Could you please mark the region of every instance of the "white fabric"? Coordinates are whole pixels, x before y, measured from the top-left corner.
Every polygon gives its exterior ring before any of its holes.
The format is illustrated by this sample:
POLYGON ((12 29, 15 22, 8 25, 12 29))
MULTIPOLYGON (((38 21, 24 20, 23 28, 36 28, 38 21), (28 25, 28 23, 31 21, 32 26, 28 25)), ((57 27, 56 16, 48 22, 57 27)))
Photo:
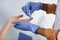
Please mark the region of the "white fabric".
POLYGON ((59 40, 60 40, 60 32, 59 32, 57 37, 58 39, 59 40))
POLYGON ((60 0, 59 0, 57 6, 56 15, 56 19, 54 27, 54 29, 59 29, 60 31, 60 0))
POLYGON ((43 28, 53 28, 53 26, 55 19, 55 15, 51 14, 46 14, 46 12, 41 10, 37 11, 36 11, 32 14, 33 20, 32 19, 31 23, 36 24, 43 28))

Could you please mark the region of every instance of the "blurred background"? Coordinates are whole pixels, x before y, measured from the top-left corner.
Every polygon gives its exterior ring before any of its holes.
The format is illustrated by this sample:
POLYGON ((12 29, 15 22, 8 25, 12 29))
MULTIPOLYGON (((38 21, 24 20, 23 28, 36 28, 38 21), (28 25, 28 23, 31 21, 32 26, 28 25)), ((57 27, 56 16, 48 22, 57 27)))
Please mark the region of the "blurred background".
MULTIPOLYGON (((7 20, 14 16, 22 14, 25 16, 22 18, 28 18, 24 13, 21 8, 23 6, 28 2, 32 1, 33 2, 40 2, 52 4, 53 3, 57 4, 57 1, 59 0, 0 0, 0 31, 2 29, 4 24, 5 24, 7 20)), ((51 14, 46 14, 46 12, 41 10, 37 11, 35 11, 32 15, 33 19, 34 18, 31 22, 32 23, 37 24, 41 27, 45 28, 49 27, 47 28, 53 28, 53 26, 55 19, 55 15, 51 14)), ((32 33, 28 31, 24 31, 16 29, 13 27, 9 29, 7 33, 6 38, 5 40, 17 40, 18 38, 19 33, 21 32, 27 35, 32 37, 32 40, 46 40, 46 38, 40 35, 37 35, 32 33)))

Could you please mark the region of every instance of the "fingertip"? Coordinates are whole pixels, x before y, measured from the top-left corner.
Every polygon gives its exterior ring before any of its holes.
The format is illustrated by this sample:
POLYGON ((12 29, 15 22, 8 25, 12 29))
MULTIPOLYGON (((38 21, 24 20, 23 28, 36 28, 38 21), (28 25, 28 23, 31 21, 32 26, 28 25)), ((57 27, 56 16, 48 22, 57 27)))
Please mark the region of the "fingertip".
POLYGON ((23 14, 20 14, 22 15, 18 15, 21 17, 23 17, 23 14))
POLYGON ((16 17, 19 18, 23 17, 23 15, 19 15, 19 16, 16 17))
POLYGON ((34 18, 29 18, 29 20, 32 20, 34 18))
POLYGON ((32 19, 33 18, 30 18, 26 19, 30 22, 32 19))

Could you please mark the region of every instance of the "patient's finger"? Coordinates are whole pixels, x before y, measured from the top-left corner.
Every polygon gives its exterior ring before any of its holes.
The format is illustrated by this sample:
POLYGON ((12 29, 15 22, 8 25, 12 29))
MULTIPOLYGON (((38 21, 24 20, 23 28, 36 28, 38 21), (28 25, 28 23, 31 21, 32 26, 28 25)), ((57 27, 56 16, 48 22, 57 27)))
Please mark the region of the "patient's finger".
POLYGON ((31 18, 27 18, 29 19, 20 19, 16 21, 24 21, 29 22, 33 19, 31 18))
POLYGON ((22 15, 17 15, 19 16, 15 16, 15 18, 20 18, 24 16, 22 15))
POLYGON ((33 18, 29 18, 24 20, 26 20, 26 21, 30 22, 33 18))

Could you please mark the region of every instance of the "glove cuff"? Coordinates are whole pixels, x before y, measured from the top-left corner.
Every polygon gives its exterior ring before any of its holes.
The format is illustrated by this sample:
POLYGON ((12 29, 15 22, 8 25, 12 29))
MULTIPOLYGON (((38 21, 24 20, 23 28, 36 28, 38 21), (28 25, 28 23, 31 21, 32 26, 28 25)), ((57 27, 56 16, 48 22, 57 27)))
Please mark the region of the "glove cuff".
POLYGON ((39 3, 40 5, 39 9, 42 9, 43 5, 43 3, 39 3))
POLYGON ((36 32, 39 27, 40 29, 39 25, 33 25, 31 26, 31 30, 34 34, 36 32))

